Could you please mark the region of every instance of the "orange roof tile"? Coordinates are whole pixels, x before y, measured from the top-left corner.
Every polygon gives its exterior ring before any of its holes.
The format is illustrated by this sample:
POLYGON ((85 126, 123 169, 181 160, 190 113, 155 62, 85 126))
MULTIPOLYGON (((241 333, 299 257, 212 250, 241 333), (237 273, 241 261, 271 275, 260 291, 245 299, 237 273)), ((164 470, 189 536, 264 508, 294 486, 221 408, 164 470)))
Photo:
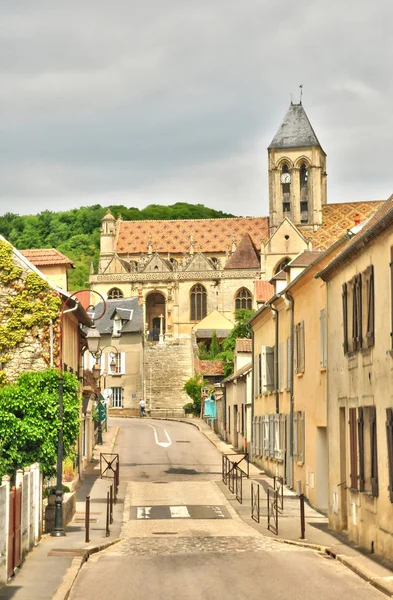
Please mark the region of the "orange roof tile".
POLYGON ((236 341, 235 351, 238 352, 252 352, 252 340, 247 338, 237 338, 236 341))
POLYGON ((72 261, 56 249, 52 248, 50 249, 34 249, 20 250, 21 254, 37 267, 44 266, 62 265, 69 266, 69 268, 74 268, 74 265, 72 261))
POLYGON ((199 373, 206 376, 211 375, 222 375, 224 371, 224 367, 222 362, 218 360, 205 360, 195 359, 195 370, 199 373))
POLYGON ((247 217, 243 218, 204 219, 186 220, 158 220, 136 221, 125 221, 121 223, 117 244, 118 255, 147 253, 149 236, 151 236, 153 251, 162 252, 183 253, 190 251, 190 237, 193 236, 195 251, 224 253, 232 248, 232 236, 235 235, 237 244, 247 232, 256 246, 260 248, 261 240, 266 241, 268 237, 268 217, 247 217))
POLYGON ((255 280, 255 287, 256 301, 259 303, 268 301, 274 294, 274 286, 267 281, 261 280, 255 280))

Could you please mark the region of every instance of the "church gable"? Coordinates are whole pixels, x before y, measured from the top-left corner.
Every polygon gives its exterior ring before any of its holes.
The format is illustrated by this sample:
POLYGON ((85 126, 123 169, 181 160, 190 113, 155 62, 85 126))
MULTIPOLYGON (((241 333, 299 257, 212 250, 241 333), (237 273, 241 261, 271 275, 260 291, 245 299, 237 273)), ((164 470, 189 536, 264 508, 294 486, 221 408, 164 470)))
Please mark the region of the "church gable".
POLYGON ((105 267, 104 271, 103 272, 107 274, 120 274, 129 272, 129 268, 128 270, 125 265, 125 261, 119 258, 117 254, 115 254, 108 263, 105 267))
POLYGON ((288 255, 297 255, 302 251, 308 249, 308 243, 299 230, 290 220, 286 218, 277 229, 266 244, 265 249, 265 253, 288 255))
POLYGON ((197 272, 204 271, 213 271, 214 268, 211 262, 202 253, 198 252, 192 259, 185 270, 188 271, 193 271, 197 272))
POLYGON ((225 269, 260 269, 260 260, 258 252, 250 236, 246 233, 243 237, 234 252, 225 265, 225 269))
POLYGON ((151 259, 147 264, 144 270, 144 272, 150 273, 153 272, 170 272, 171 270, 166 262, 156 253, 155 253, 151 259))

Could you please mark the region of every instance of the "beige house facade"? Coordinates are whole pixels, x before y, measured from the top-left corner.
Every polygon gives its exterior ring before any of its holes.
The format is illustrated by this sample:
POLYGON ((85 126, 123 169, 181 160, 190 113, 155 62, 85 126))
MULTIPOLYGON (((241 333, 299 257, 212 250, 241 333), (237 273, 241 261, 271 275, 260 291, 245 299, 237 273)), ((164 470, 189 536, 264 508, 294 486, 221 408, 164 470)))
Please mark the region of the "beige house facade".
POLYGON ((393 386, 392 382, 393 298, 393 201, 391 197, 376 214, 353 238, 348 245, 320 274, 321 279, 327 283, 328 329, 328 399, 329 455, 329 524, 333 530, 347 532, 350 540, 369 551, 391 558, 393 554, 393 386))

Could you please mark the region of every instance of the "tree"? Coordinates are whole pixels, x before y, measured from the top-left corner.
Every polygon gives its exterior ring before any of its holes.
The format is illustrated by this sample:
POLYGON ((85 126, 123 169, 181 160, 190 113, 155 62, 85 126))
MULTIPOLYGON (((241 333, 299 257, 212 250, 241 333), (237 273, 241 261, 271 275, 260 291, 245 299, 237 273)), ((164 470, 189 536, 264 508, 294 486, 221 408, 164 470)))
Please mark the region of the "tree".
POLYGON ((212 337, 210 345, 210 359, 213 360, 219 355, 221 351, 221 347, 218 341, 217 336, 216 330, 215 329, 212 333, 212 337))
POLYGON ((236 325, 227 338, 222 342, 223 351, 216 357, 223 362, 224 368, 224 377, 230 376, 234 370, 234 352, 236 344, 236 339, 241 338, 251 338, 252 329, 248 322, 255 311, 247 309, 239 309, 235 311, 236 325))
MULTIPOLYGON (((55 471, 59 425, 58 412, 58 395, 59 373, 56 369, 48 369, 41 372, 23 372, 14 384, 3 386, 0 390, 0 476, 7 474, 12 476, 17 469, 25 467, 35 462, 40 463, 44 476, 52 476, 55 471)), ((81 400, 79 396, 79 383, 77 377, 73 374, 64 371, 63 376, 64 385, 63 400, 64 409, 63 426, 63 451, 64 457, 72 454, 79 431, 79 413, 81 400)))
POLYGON ((208 384, 208 381, 203 379, 202 375, 196 372, 195 375, 186 381, 183 387, 183 389, 192 401, 184 406, 185 413, 192 413, 199 416, 201 409, 201 392, 203 387, 208 384))

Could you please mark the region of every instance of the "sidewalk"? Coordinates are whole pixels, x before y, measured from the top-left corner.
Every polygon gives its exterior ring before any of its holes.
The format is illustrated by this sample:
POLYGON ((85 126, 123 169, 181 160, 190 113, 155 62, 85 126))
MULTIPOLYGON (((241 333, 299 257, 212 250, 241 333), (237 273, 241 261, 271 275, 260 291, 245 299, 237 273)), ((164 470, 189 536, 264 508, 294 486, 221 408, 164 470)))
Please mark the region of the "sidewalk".
MULTIPOLYGON (((367 554, 347 542, 343 536, 336 535, 328 529, 328 518, 305 503, 305 539, 301 541, 299 498, 288 488, 284 487, 283 511, 278 517, 278 536, 267 529, 267 510, 266 491, 268 487, 273 488, 273 479, 254 465, 249 463, 250 480, 243 479, 243 501, 241 505, 235 497, 223 483, 219 484, 221 489, 241 518, 248 524, 265 536, 273 538, 280 542, 310 547, 338 560, 376 588, 390 597, 393 597, 393 570, 384 565, 382 560, 373 555, 367 554), (255 522, 251 517, 251 482, 257 483, 261 486, 260 493, 260 523, 255 522)), ((233 447, 220 439, 202 419, 183 420, 197 427, 217 448, 222 454, 230 454, 235 452, 233 447)))
POLYGON ((103 433, 103 445, 95 447, 94 458, 85 471, 83 481, 76 492, 76 513, 72 522, 65 528, 66 536, 58 538, 44 534, 40 542, 26 558, 21 568, 8 584, 0 589, 0 599, 25 600, 64 600, 81 566, 89 555, 114 542, 118 539, 122 523, 125 484, 120 483, 117 503, 113 511, 113 523, 110 527, 110 536, 106 538, 106 504, 107 492, 111 479, 100 479, 100 469, 99 458, 100 452, 112 452, 116 440, 118 427, 108 426, 108 431, 103 433), (85 544, 85 524, 84 520, 86 495, 90 495, 90 542, 85 544))

